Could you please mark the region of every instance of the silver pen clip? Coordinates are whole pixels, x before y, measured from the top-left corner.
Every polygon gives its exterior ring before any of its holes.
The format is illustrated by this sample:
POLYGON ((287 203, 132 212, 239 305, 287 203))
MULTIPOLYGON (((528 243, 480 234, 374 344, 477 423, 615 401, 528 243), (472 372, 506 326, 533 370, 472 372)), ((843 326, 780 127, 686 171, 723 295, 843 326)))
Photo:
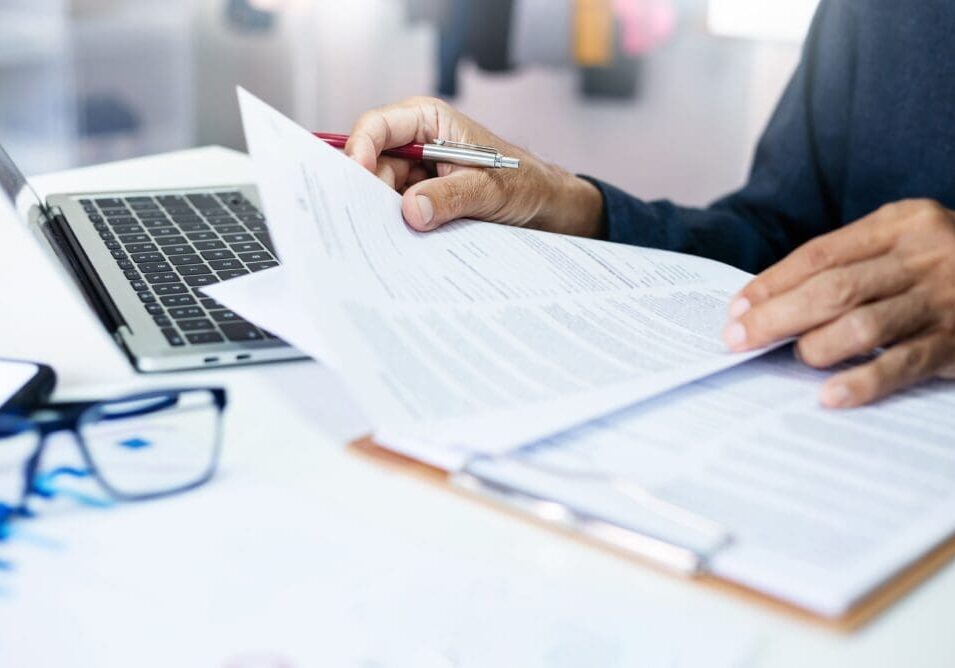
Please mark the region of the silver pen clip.
POLYGON ((518 168, 520 164, 519 159, 502 155, 496 148, 484 145, 454 142, 438 138, 423 146, 423 158, 425 159, 471 166, 479 166, 493 168, 518 168))

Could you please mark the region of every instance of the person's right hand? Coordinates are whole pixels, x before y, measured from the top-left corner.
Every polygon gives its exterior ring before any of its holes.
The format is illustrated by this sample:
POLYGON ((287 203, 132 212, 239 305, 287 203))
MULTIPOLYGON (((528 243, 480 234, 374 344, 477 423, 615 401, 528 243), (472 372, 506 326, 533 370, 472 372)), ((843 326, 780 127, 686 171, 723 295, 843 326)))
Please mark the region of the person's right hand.
POLYGON ((594 185, 502 140, 443 101, 435 98, 417 97, 363 114, 355 125, 345 149, 347 154, 403 194, 402 210, 408 225, 419 231, 432 230, 456 218, 473 218, 581 236, 597 237, 601 231, 602 197, 594 185), (413 142, 426 143, 440 138, 448 141, 493 146, 502 154, 520 159, 520 169, 466 167, 443 163, 429 165, 381 155, 384 150, 413 142))

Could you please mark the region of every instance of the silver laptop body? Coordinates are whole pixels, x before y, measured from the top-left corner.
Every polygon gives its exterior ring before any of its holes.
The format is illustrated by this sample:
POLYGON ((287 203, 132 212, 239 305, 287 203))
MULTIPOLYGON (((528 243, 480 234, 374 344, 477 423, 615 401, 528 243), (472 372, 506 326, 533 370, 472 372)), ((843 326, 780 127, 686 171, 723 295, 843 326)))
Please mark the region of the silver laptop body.
POLYGON ((302 358, 302 353, 202 294, 204 286, 278 264, 261 214, 257 193, 253 185, 225 187, 125 192, 109 191, 50 195, 45 202, 37 197, 7 153, 0 146, 0 185, 26 222, 39 227, 103 323, 140 372, 157 372, 248 364, 302 358))

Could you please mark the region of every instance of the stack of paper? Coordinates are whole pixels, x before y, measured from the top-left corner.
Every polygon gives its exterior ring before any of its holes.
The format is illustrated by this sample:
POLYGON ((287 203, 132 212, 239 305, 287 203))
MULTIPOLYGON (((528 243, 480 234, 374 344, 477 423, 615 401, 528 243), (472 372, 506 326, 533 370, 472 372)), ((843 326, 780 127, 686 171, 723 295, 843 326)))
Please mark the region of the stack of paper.
MULTIPOLYGON (((729 298, 748 281, 748 274, 706 259, 471 221, 459 221, 427 235, 412 231, 402 220, 399 195, 359 166, 243 90, 240 99, 247 140, 271 233, 302 311, 314 324, 309 336, 292 338, 306 352, 336 367, 388 442, 445 464, 464 461, 473 453, 501 453, 739 363, 748 356, 727 354, 719 338, 729 298)), ((283 315, 268 328, 281 334, 289 324, 283 315)), ((209 293, 227 302, 230 290, 225 286, 209 293)))
POLYGON ((815 401, 822 373, 805 369, 784 350, 730 369, 749 358, 725 353, 719 339, 729 297, 749 279, 744 272, 698 258, 463 220, 423 236, 403 224, 399 197, 369 174, 248 94, 241 94, 243 117, 269 224, 285 267, 210 288, 212 296, 339 370, 379 429, 378 442, 453 470, 464 466, 490 480, 685 547, 697 545, 684 524, 657 510, 661 502, 722 529, 728 538, 705 562, 709 571, 831 617, 843 614, 875 588, 955 532, 955 398, 951 384, 924 385, 874 407, 848 412, 825 411, 815 401), (620 492, 621 483, 641 488, 657 501, 645 505, 620 492), (277 294, 288 304, 264 303, 277 294))

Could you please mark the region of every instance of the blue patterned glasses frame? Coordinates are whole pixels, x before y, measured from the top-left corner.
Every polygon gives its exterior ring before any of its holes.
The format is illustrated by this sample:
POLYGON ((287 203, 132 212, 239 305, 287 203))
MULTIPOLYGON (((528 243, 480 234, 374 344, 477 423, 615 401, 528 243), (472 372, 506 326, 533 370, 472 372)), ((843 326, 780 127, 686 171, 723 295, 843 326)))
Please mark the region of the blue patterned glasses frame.
POLYGON ((103 401, 52 403, 26 415, 0 414, 0 539, 8 533, 11 519, 31 516, 29 502, 31 497, 49 498, 58 495, 57 478, 91 478, 111 499, 123 501, 152 499, 186 491, 207 482, 215 472, 221 447, 222 416, 226 405, 226 391, 221 388, 191 388, 154 391, 103 401), (49 453, 49 436, 61 432, 71 432, 81 458, 74 462, 44 461, 49 453))

